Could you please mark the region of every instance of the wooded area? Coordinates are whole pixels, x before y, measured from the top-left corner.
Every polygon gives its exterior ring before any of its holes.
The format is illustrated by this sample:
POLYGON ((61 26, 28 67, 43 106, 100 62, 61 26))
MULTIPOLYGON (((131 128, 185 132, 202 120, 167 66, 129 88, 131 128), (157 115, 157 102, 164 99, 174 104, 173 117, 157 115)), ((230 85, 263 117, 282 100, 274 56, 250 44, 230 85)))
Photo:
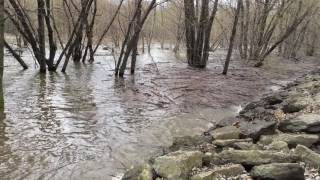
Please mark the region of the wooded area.
MULTIPOLYGON (((123 78, 127 64, 131 64, 130 72, 134 74, 138 52, 144 50, 146 43, 149 53, 152 44, 160 43, 162 48, 168 43, 174 52, 185 51, 180 47, 186 47, 187 62, 191 67, 205 68, 209 57, 209 52, 214 51, 217 47, 229 49, 224 72, 226 75, 233 48, 240 57, 253 63, 256 67, 260 67, 268 56, 275 54, 287 58, 296 58, 301 55, 312 56, 316 54, 319 46, 317 29, 319 28, 319 2, 314 0, 307 1, 295 0, 232 0, 228 1, 190 0, 164 0, 160 1, 126 0, 115 1, 83 0, 60 1, 45 0, 29 1, 7 0, 5 12, 7 18, 6 23, 6 32, 16 36, 16 48, 29 46, 40 68, 40 72, 51 71, 56 71, 62 62, 61 72, 66 72, 70 58, 76 63, 92 63, 98 48, 107 46, 111 49, 116 59, 115 74, 123 78)), ((22 59, 11 46, 13 45, 6 42, 6 47, 25 69, 27 69, 26 60, 22 59)))

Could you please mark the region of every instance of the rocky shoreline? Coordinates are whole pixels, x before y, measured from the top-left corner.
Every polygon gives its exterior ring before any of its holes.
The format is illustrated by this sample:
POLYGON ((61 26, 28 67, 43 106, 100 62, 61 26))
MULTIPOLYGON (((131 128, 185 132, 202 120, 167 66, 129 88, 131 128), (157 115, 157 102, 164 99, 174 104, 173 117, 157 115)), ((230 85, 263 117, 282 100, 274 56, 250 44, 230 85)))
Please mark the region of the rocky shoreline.
POLYGON ((227 179, 242 179, 246 180, 253 179, 283 180, 288 179, 294 180, 313 179, 320 179, 320 76, 320 68, 311 73, 299 78, 282 89, 257 101, 250 103, 241 111, 237 117, 222 120, 202 135, 176 138, 172 145, 164 150, 163 155, 157 157, 151 158, 148 163, 129 169, 122 178, 124 180, 159 180, 163 179, 174 180, 204 180, 227 179))

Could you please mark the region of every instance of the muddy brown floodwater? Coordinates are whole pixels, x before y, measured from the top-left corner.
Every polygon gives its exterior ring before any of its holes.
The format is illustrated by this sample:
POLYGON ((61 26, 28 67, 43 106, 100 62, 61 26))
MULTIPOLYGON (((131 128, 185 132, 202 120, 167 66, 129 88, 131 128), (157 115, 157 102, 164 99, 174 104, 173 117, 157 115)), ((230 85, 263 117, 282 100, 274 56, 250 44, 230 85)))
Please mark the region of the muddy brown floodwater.
MULTIPOLYGON (((230 72, 228 76, 221 76, 222 67, 222 60, 225 56, 225 51, 220 50, 210 56, 211 62, 207 69, 203 70, 188 68, 185 62, 175 56, 171 51, 154 48, 152 52, 153 58, 146 54, 139 56, 138 70, 135 76, 128 76, 123 80, 114 80, 112 68, 114 63, 111 57, 97 56, 94 65, 70 65, 67 74, 55 73, 40 76, 34 68, 33 62, 29 54, 25 53, 24 58, 29 59, 30 69, 22 72, 19 67, 10 56, 6 56, 5 79, 6 118, 0 122, 0 179, 94 179, 103 180, 114 179, 127 168, 134 164, 140 163, 157 153, 161 152, 161 147, 170 145, 173 137, 187 135, 197 134, 209 128, 216 121, 225 117, 234 116, 243 104, 279 88, 296 77, 312 70, 319 62, 311 59, 298 62, 287 61, 277 64, 276 60, 266 67, 261 70, 244 65, 239 61, 232 61, 230 72)), ((106 53, 100 50, 100 55, 106 53)))

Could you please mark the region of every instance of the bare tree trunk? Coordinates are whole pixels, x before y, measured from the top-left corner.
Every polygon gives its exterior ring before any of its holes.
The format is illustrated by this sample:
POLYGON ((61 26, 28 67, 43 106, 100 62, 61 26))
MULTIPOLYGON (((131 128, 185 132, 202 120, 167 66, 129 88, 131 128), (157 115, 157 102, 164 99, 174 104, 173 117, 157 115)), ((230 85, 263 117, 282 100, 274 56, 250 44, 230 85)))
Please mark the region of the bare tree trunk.
MULTIPOLYGON (((142 28, 146 20, 153 8, 155 8, 156 4, 156 0, 152 0, 141 17, 141 19, 137 29, 133 34, 131 34, 135 20, 136 19, 139 12, 139 11, 140 10, 136 9, 127 29, 126 37, 125 38, 122 44, 122 46, 119 58, 116 66, 115 71, 116 76, 123 77, 127 65, 128 59, 134 47, 135 43, 139 38, 142 28)), ((139 6, 141 6, 142 0, 138 0, 139 6)))
POLYGON ((149 55, 151 53, 151 49, 153 37, 154 30, 156 22, 156 8, 154 11, 152 25, 151 29, 149 31, 147 43, 148 43, 148 51, 149 55))
POLYGON ((272 53, 276 48, 292 34, 299 26, 305 19, 309 14, 313 12, 312 9, 307 9, 302 15, 294 19, 294 22, 288 27, 283 35, 281 35, 279 39, 267 49, 264 53, 260 55, 259 60, 259 62, 255 64, 255 67, 260 67, 262 66, 264 61, 266 57, 272 53))
MULTIPOLYGON (((173 52, 178 53, 178 52, 180 49, 180 44, 183 38, 184 33, 183 30, 183 25, 182 23, 178 23, 177 28, 176 36, 176 40, 175 45, 173 49, 173 52)), ((180 14, 179 12, 179 22, 181 22, 182 16, 181 12, 180 14)))
POLYGON ((82 62, 86 62, 85 61, 87 55, 88 49, 89 51, 89 61, 90 63, 94 62, 94 55, 95 53, 93 47, 93 30, 95 22, 97 11, 97 0, 94 0, 93 5, 93 11, 92 16, 90 24, 87 16, 86 25, 86 31, 87 41, 87 45, 85 49, 85 52, 82 58, 83 58, 82 62))
POLYGON ((309 41, 312 41, 307 43, 306 51, 306 55, 309 56, 314 56, 316 48, 316 45, 318 37, 317 32, 311 32, 311 40, 309 41))
POLYGON ((1 115, 3 115, 4 109, 4 101, 3 84, 3 80, 4 62, 4 53, 3 49, 4 45, 4 26, 5 22, 4 11, 4 0, 0 0, 0 111, 1 115))
POLYGON ((192 0, 184 0, 185 19, 185 26, 186 34, 185 32, 186 38, 187 52, 188 64, 193 66, 194 52, 195 47, 194 47, 196 39, 195 34, 195 25, 196 19, 195 14, 194 1, 192 0))
POLYGON ((48 61, 47 62, 48 70, 50 71, 54 71, 56 70, 54 66, 54 60, 56 53, 57 47, 55 42, 53 29, 51 25, 51 4, 50 0, 46 0, 46 9, 47 13, 45 15, 45 19, 46 25, 48 32, 48 36, 50 52, 48 61))
POLYGON ((142 38, 142 53, 145 53, 145 39, 143 31, 141 34, 142 35, 141 40, 142 38))
POLYGON ((185 27, 186 33, 185 32, 186 40, 187 52, 188 64, 193 67, 201 68, 205 68, 207 64, 209 54, 210 46, 210 42, 211 32, 213 21, 217 12, 218 0, 215 0, 214 3, 213 10, 209 16, 209 0, 202 0, 201 7, 201 12, 196 13, 196 8, 193 0, 184 0, 185 23, 185 27), (199 17, 195 15, 199 13, 199 17))
MULTIPOLYGON (((136 61, 138 52, 138 48, 139 36, 141 35, 138 35, 138 36, 133 44, 133 48, 131 56, 131 71, 130 69, 131 74, 134 74, 136 65, 136 61)), ((141 15, 141 4, 137 1, 139 0, 135 0, 135 7, 137 12, 137 16, 133 25, 133 32, 134 34, 137 30, 138 32, 140 27, 141 15)))
POLYGON ((242 1, 243 0, 238 0, 237 8, 236 13, 234 19, 233 27, 231 36, 230 37, 230 42, 228 52, 226 59, 225 66, 224 65, 223 75, 227 75, 228 70, 230 61, 231 59, 233 50, 234 42, 237 30, 237 26, 240 12, 242 1))
POLYGON ((45 57, 46 57, 45 32, 45 4, 44 0, 37 0, 38 6, 38 35, 39 47, 39 51, 41 58, 39 62, 40 66, 40 72, 45 73, 46 71, 46 61, 45 57))
POLYGON ((246 3, 245 17, 244 30, 243 45, 243 49, 244 47, 243 51, 244 55, 243 53, 245 59, 249 58, 248 57, 249 50, 248 45, 248 35, 250 20, 250 0, 246 0, 246 1, 245 5, 246 3))
POLYGON ((239 39, 238 48, 241 59, 245 59, 244 50, 244 34, 245 34, 244 30, 245 22, 244 23, 245 19, 244 17, 245 13, 243 2, 241 2, 240 9, 239 19, 240 21, 240 32, 239 36, 240 35, 239 39))

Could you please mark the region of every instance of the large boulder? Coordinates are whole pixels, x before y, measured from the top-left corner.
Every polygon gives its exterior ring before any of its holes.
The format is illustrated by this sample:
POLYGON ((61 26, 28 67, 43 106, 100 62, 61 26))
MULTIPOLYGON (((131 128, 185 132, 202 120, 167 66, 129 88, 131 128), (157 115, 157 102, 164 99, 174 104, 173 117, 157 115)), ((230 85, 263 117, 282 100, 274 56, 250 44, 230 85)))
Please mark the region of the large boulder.
POLYGON ((313 167, 318 168, 320 168, 320 154, 317 153, 308 148, 307 147, 302 145, 298 145, 295 150, 294 153, 295 155, 299 157, 300 161, 302 161, 313 167))
POLYGON ((213 160, 213 163, 223 164, 230 163, 240 164, 247 165, 257 165, 273 163, 279 163, 290 162, 294 161, 294 160, 290 154, 282 152, 274 151, 253 150, 225 150, 215 156, 213 160))
POLYGON ((319 141, 319 137, 318 135, 302 134, 277 134, 273 135, 267 135, 261 136, 260 140, 259 141, 260 144, 267 145, 271 144, 274 141, 282 141, 287 143, 289 147, 294 147, 298 145, 299 144, 309 147, 310 147, 315 143, 319 141))
POLYGON ((202 160, 203 154, 199 151, 177 151, 168 154, 164 156, 159 157, 154 160, 153 168, 159 176, 166 178, 170 180, 180 180, 187 179, 187 178, 191 171, 194 167, 201 167, 202 165, 202 160))
POLYGON ((293 163, 273 163, 271 164, 262 165, 258 166, 255 166, 250 173, 251 176, 256 179, 260 179, 277 180, 304 180, 304 170, 299 164, 293 163))
POLYGON ((279 124, 279 128, 281 131, 288 132, 299 132, 316 133, 320 133, 320 115, 318 114, 303 114, 299 116, 298 117, 283 121, 279 124))
POLYGON ((126 172, 122 178, 122 180, 153 180, 154 176, 154 171, 150 164, 145 164, 143 165, 137 166, 132 168, 126 172))
POLYGON ((201 172, 198 174, 192 176, 191 179, 192 180, 215 180, 219 178, 221 176, 231 177, 240 175, 245 173, 246 172, 243 166, 239 164, 230 164, 226 166, 218 166, 211 170, 203 172, 201 172))
POLYGON ((209 132, 210 134, 213 138, 214 139, 239 139, 240 137, 240 133, 241 133, 239 129, 234 126, 225 126, 227 127, 218 128, 209 132))

